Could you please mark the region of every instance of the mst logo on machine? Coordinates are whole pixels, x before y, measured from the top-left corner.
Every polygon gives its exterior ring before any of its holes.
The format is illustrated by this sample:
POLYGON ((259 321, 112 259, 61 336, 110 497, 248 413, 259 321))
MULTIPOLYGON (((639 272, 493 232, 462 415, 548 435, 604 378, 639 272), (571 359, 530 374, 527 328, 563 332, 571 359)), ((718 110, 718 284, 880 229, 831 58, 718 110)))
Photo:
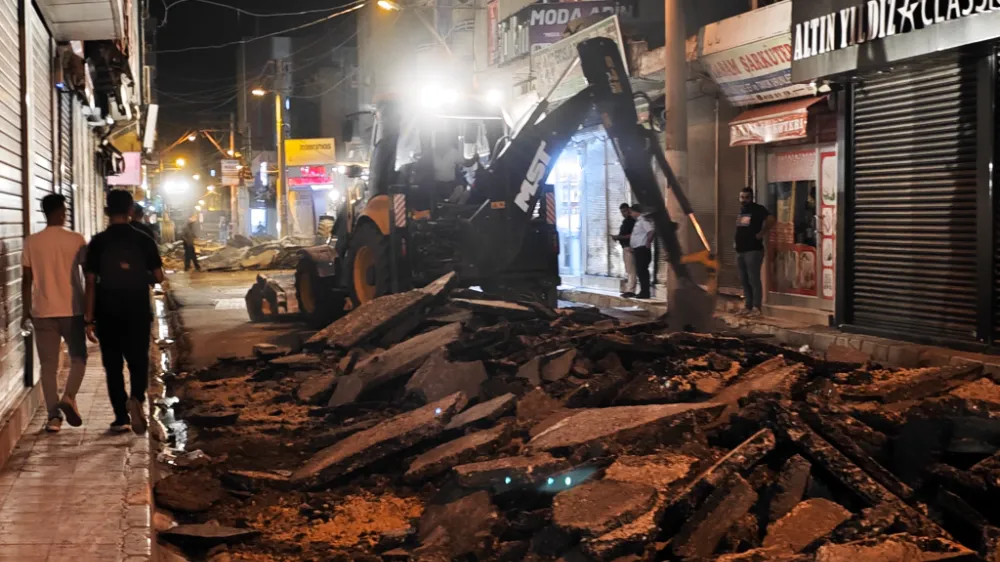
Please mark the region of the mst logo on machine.
POLYGON ((534 156, 525 178, 522 184, 519 192, 514 201, 519 208, 527 214, 529 211, 529 203, 536 195, 540 184, 546 174, 550 160, 550 156, 545 150, 546 146, 546 142, 542 141, 534 156))

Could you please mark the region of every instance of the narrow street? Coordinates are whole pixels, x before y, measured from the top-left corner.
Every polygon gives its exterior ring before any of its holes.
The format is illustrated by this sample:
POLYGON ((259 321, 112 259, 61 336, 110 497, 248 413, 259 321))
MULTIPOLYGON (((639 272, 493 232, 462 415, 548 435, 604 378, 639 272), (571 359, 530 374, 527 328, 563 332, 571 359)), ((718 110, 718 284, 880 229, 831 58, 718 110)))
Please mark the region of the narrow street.
MULTIPOLYGON (((301 325, 292 321, 284 322, 250 323, 243 297, 258 275, 254 271, 193 273, 175 272, 168 275, 171 291, 177 305, 190 348, 186 353, 182 367, 188 369, 204 368, 222 357, 246 357, 252 355, 254 344, 267 343, 297 349, 301 344, 301 325)), ((268 276, 277 278, 284 284, 292 284, 292 272, 269 272, 268 276)), ((292 298, 291 311, 295 311, 295 304, 292 298)))

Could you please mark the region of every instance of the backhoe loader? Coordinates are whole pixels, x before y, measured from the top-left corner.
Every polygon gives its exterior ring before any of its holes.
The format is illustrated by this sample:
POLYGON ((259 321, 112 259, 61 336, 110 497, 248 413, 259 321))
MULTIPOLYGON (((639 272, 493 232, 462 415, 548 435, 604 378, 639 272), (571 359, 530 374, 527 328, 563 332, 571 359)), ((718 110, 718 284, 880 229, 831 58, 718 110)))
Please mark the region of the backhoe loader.
POLYGON ((583 40, 577 47, 579 57, 563 71, 561 82, 578 64, 588 84, 582 91, 555 106, 545 96, 512 132, 508 130, 499 110, 473 99, 455 100, 448 106, 448 96, 439 96, 437 110, 422 114, 414 110, 407 99, 383 99, 375 105, 372 156, 368 167, 367 198, 347 198, 334 226, 335 243, 304 249, 295 275, 299 309, 313 326, 321 327, 355 307, 377 297, 425 285, 445 273, 455 271, 461 285, 519 300, 532 300, 556 304, 559 247, 553 189, 544 181, 574 133, 596 112, 614 146, 637 202, 646 208, 678 282, 669 301, 669 324, 676 329, 707 329, 714 310, 717 264, 707 241, 652 131, 639 124, 633 94, 618 45, 607 38, 583 40), (462 138, 466 145, 485 145, 492 148, 485 164, 472 157, 463 162, 474 169, 474 180, 446 183, 437 180, 435 164, 449 135, 462 138), (698 234, 702 250, 684 255, 677 236, 677 226, 670 218, 656 173, 657 167, 698 234))

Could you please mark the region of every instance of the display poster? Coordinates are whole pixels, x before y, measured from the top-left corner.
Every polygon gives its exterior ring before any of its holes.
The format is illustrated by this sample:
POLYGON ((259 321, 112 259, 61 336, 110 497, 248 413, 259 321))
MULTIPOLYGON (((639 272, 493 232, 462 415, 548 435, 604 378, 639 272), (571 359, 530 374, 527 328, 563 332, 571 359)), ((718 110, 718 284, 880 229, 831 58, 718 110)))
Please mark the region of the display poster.
POLYGON ((776 224, 769 234, 768 246, 769 280, 768 290, 772 292, 814 297, 818 295, 818 281, 819 265, 818 258, 816 150, 808 150, 781 152, 769 154, 768 169, 768 208, 776 219, 776 224))
POLYGON ((820 243, 821 271, 820 280, 822 297, 827 300, 833 300, 835 296, 835 279, 837 215, 837 155, 835 151, 820 151, 820 191, 821 195, 819 220, 820 224, 820 243))

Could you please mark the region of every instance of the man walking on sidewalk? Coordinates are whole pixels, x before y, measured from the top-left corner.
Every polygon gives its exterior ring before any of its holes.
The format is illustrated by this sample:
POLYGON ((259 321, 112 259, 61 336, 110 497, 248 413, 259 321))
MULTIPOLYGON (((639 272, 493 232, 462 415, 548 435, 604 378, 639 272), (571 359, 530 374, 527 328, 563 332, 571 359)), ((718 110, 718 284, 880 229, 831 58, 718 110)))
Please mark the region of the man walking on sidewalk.
POLYGON ((42 199, 42 210, 46 217, 47 227, 39 233, 27 237, 24 243, 22 262, 23 277, 22 284, 25 329, 33 329, 40 362, 42 388, 49 419, 45 430, 57 433, 61 428, 63 414, 71 426, 79 427, 82 421, 75 399, 85 372, 87 357, 84 321, 84 293, 81 270, 86 249, 86 241, 82 235, 65 228, 66 213, 65 196, 51 193, 42 199), (59 400, 57 375, 62 339, 66 342, 71 360, 70 371, 63 397, 59 400))
POLYGON ((189 271, 192 263, 196 271, 200 271, 195 245, 196 235, 196 222, 194 217, 190 217, 181 233, 184 252, 184 268, 185 272, 189 271))
POLYGON ((651 248, 655 230, 651 221, 643 215, 641 206, 635 203, 631 208, 631 215, 636 222, 630 236, 630 245, 634 258, 634 265, 640 288, 640 293, 634 298, 647 299, 651 298, 651 288, 650 267, 652 260, 652 253, 651 248))
POLYGON ((158 283, 163 281, 162 263, 155 244, 151 238, 128 223, 133 209, 133 198, 127 191, 114 190, 108 193, 106 211, 110 223, 106 230, 94 236, 88 248, 84 269, 87 281, 86 306, 87 337, 100 344, 110 400, 115 414, 112 430, 127 431, 129 425, 137 435, 145 432, 147 423, 143 409, 148 381, 152 311, 149 290, 150 280, 158 283), (129 368, 131 393, 126 393, 124 380, 125 362, 129 368))
POLYGON ((631 215, 631 209, 627 203, 622 203, 619 208, 623 218, 618 235, 612 236, 612 239, 617 241, 621 244, 623 253, 623 259, 627 277, 622 295, 624 297, 634 297, 637 280, 634 256, 630 243, 630 238, 636 221, 631 215))
POLYGON ((767 208, 753 201, 753 191, 745 187, 740 194, 741 211, 738 217, 734 243, 737 254, 737 264, 744 292, 745 308, 743 313, 758 317, 761 313, 762 295, 761 271, 764 258, 764 239, 775 222, 775 218, 770 213, 767 208))

